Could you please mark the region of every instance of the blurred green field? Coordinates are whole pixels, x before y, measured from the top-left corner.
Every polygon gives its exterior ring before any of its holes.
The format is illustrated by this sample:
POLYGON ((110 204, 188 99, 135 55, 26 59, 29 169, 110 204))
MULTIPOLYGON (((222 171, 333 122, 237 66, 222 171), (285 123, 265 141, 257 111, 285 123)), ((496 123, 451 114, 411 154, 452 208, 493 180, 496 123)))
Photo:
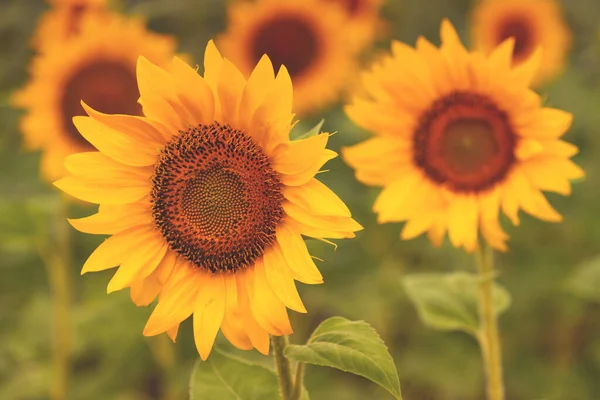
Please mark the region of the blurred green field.
MULTIPOLYGON (((23 112, 9 107, 9 95, 27 81, 27 66, 33 53, 28 44, 38 17, 48 6, 41 0, 1 0, 0 13, 0 400, 46 400, 53 376, 52 359, 53 295, 38 247, 49 245, 67 228, 72 248, 70 271, 72 367, 68 399, 186 399, 189 374, 197 356, 189 321, 183 324, 175 346, 164 337, 144 338, 141 333, 152 307, 138 308, 130 301, 128 290, 106 295, 106 286, 112 271, 79 276, 84 260, 104 238, 76 232, 56 217, 62 196, 38 176, 39 153, 24 153, 17 125, 23 112)), ((573 47, 565 74, 541 89, 548 105, 574 113, 574 125, 564 139, 579 146, 581 152, 573 159, 588 173, 585 181, 575 184, 571 197, 548 195, 551 202, 565 217, 562 224, 550 224, 524 216, 518 229, 503 223, 511 237, 509 253, 497 255, 501 283, 512 293, 513 305, 500 319, 508 400, 600 400, 600 258, 600 206, 600 0, 564 0, 565 17, 573 32, 573 47)), ((466 334, 434 331, 424 326, 402 288, 402 276, 410 272, 473 270, 472 259, 448 244, 437 250, 423 237, 406 242, 399 240, 400 224, 377 225, 370 208, 379 190, 358 184, 350 168, 337 158, 328 164, 329 172, 318 177, 342 197, 364 229, 355 240, 339 241, 337 250, 316 241, 309 244, 312 254, 326 261, 319 264, 326 283, 318 286, 298 285, 309 312, 306 316, 290 312, 295 332, 291 342, 302 343, 319 322, 333 315, 365 320, 375 327, 389 347, 397 366, 405 400, 479 400, 484 398, 481 363, 478 344, 466 334)), ((126 14, 146 16, 150 29, 178 37, 180 51, 191 54, 193 63, 201 63, 206 42, 225 30, 225 3, 219 0, 123 0, 118 7, 126 14)), ((420 34, 438 45, 440 20, 447 16, 455 25, 464 40, 468 40, 468 13, 474 2, 465 0, 387 0, 381 13, 389 23, 389 36, 413 45, 420 34)), ((362 378, 328 369, 308 366, 306 384, 312 399, 352 400, 391 398, 384 390, 362 378)), ((369 136, 351 123, 337 105, 301 122, 300 130, 325 117, 324 130, 340 132, 331 138, 329 147, 336 151, 369 136)), ((271 362, 256 352, 240 352, 220 336, 217 345, 240 356, 271 362)), ((67 214, 72 217, 88 215, 95 209, 79 204, 69 204, 67 214)), ((384 40, 373 53, 390 45, 384 40)))

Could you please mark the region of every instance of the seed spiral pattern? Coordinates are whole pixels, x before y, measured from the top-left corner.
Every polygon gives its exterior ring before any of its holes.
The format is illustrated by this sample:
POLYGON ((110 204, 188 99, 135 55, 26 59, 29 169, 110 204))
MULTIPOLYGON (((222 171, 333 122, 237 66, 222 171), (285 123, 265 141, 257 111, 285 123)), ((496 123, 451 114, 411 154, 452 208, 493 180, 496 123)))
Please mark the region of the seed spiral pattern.
POLYGON ((152 212, 156 224, 171 249, 199 268, 209 271, 234 273, 253 264, 275 240, 276 227, 283 217, 281 184, 266 155, 246 132, 216 122, 210 125, 199 125, 179 133, 161 150, 152 179, 153 188, 151 194, 152 212))

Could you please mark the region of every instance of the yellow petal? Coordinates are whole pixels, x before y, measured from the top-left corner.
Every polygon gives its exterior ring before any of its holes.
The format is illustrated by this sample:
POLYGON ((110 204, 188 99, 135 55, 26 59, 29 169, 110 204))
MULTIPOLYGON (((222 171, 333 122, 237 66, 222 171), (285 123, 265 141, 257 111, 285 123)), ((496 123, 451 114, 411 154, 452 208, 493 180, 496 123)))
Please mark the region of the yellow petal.
POLYGON ((197 307, 193 314, 193 320, 194 338, 196 347, 203 361, 206 360, 212 349, 217 334, 222 322, 225 310, 225 300, 224 283, 223 278, 220 274, 216 274, 211 278, 209 283, 204 286, 204 290, 198 296, 204 299, 200 300, 199 298, 197 307))
POLYGON ((147 205, 142 202, 113 206, 104 204, 100 206, 98 213, 87 217, 76 219, 69 219, 68 221, 73 227, 81 232, 93 234, 114 234, 133 227, 141 225, 149 225, 154 223, 151 211, 147 205))
POLYGON ((311 214, 300 207, 290 202, 283 202, 282 207, 287 215, 297 221, 307 225, 322 229, 338 231, 354 232, 362 230, 362 226, 351 218, 346 217, 324 216, 320 216, 311 214))
POLYGON ((425 214, 416 215, 412 218, 408 220, 403 228, 401 234, 401 239, 406 240, 412 239, 420 235, 429 230, 432 225, 434 224, 435 220, 438 215, 434 212, 431 211, 425 214))
POLYGON ((126 178, 137 178, 143 181, 149 181, 153 172, 151 168, 147 167, 133 167, 118 162, 99 152, 89 152, 77 153, 67 156, 64 161, 65 168, 72 174, 79 177, 100 177, 111 180, 119 180, 123 177, 126 178))
POLYGON ((150 143, 139 141, 128 137, 123 133, 116 131, 97 121, 90 117, 77 116, 73 118, 73 122, 83 137, 87 140, 102 153, 119 162, 126 165, 137 166, 149 166, 154 164, 157 158, 159 149, 150 143))
POLYGON ((543 159, 533 159, 522 163, 520 167, 527 178, 532 185, 539 189, 558 193, 566 196, 571 194, 571 186, 569 180, 565 175, 558 164, 552 162, 552 160, 541 158, 543 159))
POLYGON ((538 47, 526 61, 522 62, 517 66, 513 70, 510 77, 511 81, 520 86, 529 87, 539 70, 542 59, 542 48, 538 47))
POLYGON ((149 118, 154 120, 159 121, 174 132, 184 128, 189 122, 184 114, 183 107, 179 102, 175 95, 173 79, 169 73, 157 66, 153 64, 141 55, 138 59, 136 72, 140 94, 139 103, 142 105, 144 114, 149 118))
POLYGON ((167 244, 157 245, 157 240, 150 240, 140 244, 127 258, 121 265, 110 281, 107 288, 107 293, 109 293, 129 287, 132 282, 148 277, 159 265, 167 251, 167 244))
POLYGON ((304 236, 320 239, 325 238, 335 239, 350 238, 354 238, 356 235, 352 232, 343 231, 331 230, 320 228, 313 227, 292 219, 285 223, 287 223, 291 225, 304 236))
MULTIPOLYGON (((184 279, 177 279, 177 286, 161 293, 158 303, 145 326, 143 334, 146 336, 153 336, 159 334, 168 330, 175 325, 180 323, 191 315, 195 311, 199 291, 204 289, 205 276, 199 271, 194 271, 191 266, 186 266, 187 270, 187 277, 184 279)), ((175 277, 172 275, 166 285, 175 277)))
POLYGON ((272 63, 267 55, 263 55, 255 68, 249 77, 242 96, 240 108, 240 121, 244 127, 248 126, 255 112, 263 102, 267 95, 271 90, 274 83, 274 73, 272 63))
POLYGON ((244 320, 241 315, 241 310, 238 303, 237 288, 237 280, 235 275, 230 274, 224 276, 226 298, 225 301, 225 314, 222 322, 221 329, 225 337, 236 347, 243 350, 249 350, 253 348, 252 342, 249 337, 244 326, 244 320))
POLYGON ((254 267, 248 270, 245 278, 252 314, 261 327, 271 334, 280 335, 292 333, 291 325, 287 314, 287 310, 284 304, 276 295, 269 284, 264 267, 263 259, 256 261, 254 267))
POLYGON ((445 213, 441 213, 437 215, 435 221, 429 229, 428 233, 428 237, 434 246, 439 247, 443 244, 443 242, 447 227, 447 217, 445 213))
POLYGON ((502 229, 499 223, 500 191, 496 188, 478 195, 478 201, 480 205, 480 223, 482 234, 488 244, 497 250, 506 251, 507 247, 505 243, 508 238, 508 236, 502 229))
POLYGON ((297 291, 292 274, 278 246, 273 246, 266 250, 263 257, 265 271, 267 279, 272 290, 283 303, 289 308, 298 312, 305 313, 307 312, 297 291))
POLYGON ((330 216, 351 217, 351 212, 341 199, 337 195, 321 182, 313 178, 306 184, 299 186, 284 186, 282 191, 284 196, 290 201, 304 209, 308 212, 317 215, 330 216))
POLYGON ((251 122, 253 126, 258 125, 263 125, 269 127, 263 134, 262 142, 267 154, 270 154, 275 147, 281 144, 289 142, 289 130, 284 124, 282 128, 278 129, 278 124, 273 125, 272 121, 291 121, 292 117, 292 102, 293 98, 291 78, 286 68, 282 65, 276 77, 272 89, 254 115, 251 122))
POLYGON ((161 287, 156 277, 152 275, 144 279, 132 282, 130 289, 130 296, 134 304, 138 306, 147 306, 155 299, 159 292, 161 287))
POLYGON ((475 250, 477 246, 478 222, 478 207, 474 195, 457 195, 450 203, 448 214, 448 232, 451 243, 456 247, 464 247, 466 251, 471 252, 475 250))
POLYGON ((540 139, 555 139, 563 135, 568 130, 571 125, 573 117, 570 113, 557 109, 549 108, 545 107, 538 111, 538 114, 536 119, 532 121, 532 124, 521 129, 523 136, 527 136, 540 139))
POLYGON ((132 203, 140 200, 149 194, 151 187, 150 181, 145 182, 137 178, 130 177, 127 179, 124 178, 119 181, 115 181, 108 179, 83 178, 74 176, 68 176, 54 182, 54 185, 64 192, 74 197, 91 203, 122 204, 132 203))
POLYGON ((237 126, 239 122, 239 111, 241 99, 246 82, 241 72, 228 60, 224 58, 219 76, 218 87, 218 95, 221 106, 221 115, 219 121, 233 126, 237 126))
POLYGON ((276 148, 275 152, 272 158, 272 168, 281 174, 280 178, 283 183, 289 186, 298 186, 307 183, 318 171, 324 163, 325 147, 327 143, 329 134, 321 134, 306 139, 285 143, 276 148))
POLYGON ((140 246, 143 242, 152 242, 158 246, 161 242, 157 240, 157 236, 153 226, 145 226, 137 226, 118 233, 112 236, 99 245, 89 257, 84 264, 81 273, 100 271, 116 267, 126 260, 130 253, 140 246))
POLYGON ((182 104, 188 111, 192 118, 191 125, 204 124, 209 124, 214 121, 215 109, 215 104, 213 93, 211 89, 204 79, 193 69, 189 65, 179 58, 175 57, 173 63, 173 83, 179 99, 182 104))
POLYGON ((285 259, 293 274, 294 279, 307 284, 318 284, 323 283, 323 278, 308 251, 306 244, 301 236, 299 231, 292 226, 284 222, 277 227, 276 235, 278 243, 285 259))
POLYGON ((174 342, 176 342, 178 331, 180 325, 178 324, 177 324, 171 328, 170 327, 167 331, 167 333, 170 339, 174 342))
POLYGON ((212 39, 207 44, 204 57, 204 79, 211 89, 214 96, 215 111, 214 111, 216 120, 221 114, 221 102, 218 95, 218 86, 219 78, 223 63, 223 60, 212 39))
POLYGON ((521 161, 526 160, 530 158, 543 152, 543 146, 538 140, 530 138, 522 138, 518 140, 517 145, 515 151, 515 155, 517 159, 521 161))
POLYGON ((143 142, 153 147, 158 148, 162 147, 170 137, 167 133, 165 127, 156 122, 152 122, 146 118, 137 116, 105 114, 95 110, 84 103, 82 103, 83 108, 90 117, 111 129, 120 132, 132 140, 143 142))
POLYGON ((238 298, 238 302, 240 309, 240 313, 243 320, 245 329, 252 344, 258 351, 265 355, 268 355, 270 341, 268 332, 258 324, 252 315, 247 289, 247 285, 245 282, 245 273, 240 273, 236 274, 237 280, 238 298))
MULTIPOLYGON (((416 193, 415 188, 422 184, 423 180, 422 176, 414 171, 410 173, 406 173, 385 187, 377 198, 373 206, 373 210, 378 214, 378 222, 381 223, 393 221, 401 221, 402 219, 398 218, 398 212, 403 211, 402 208, 407 198, 416 193)), ((403 213, 405 218, 408 213, 403 213)))
POLYGON ((522 209, 531 215, 540 219, 552 222, 558 222, 562 220, 562 216, 553 209, 542 194, 535 188, 529 182, 521 170, 516 170, 511 174, 510 181, 511 185, 509 189, 514 191, 519 205, 522 209))

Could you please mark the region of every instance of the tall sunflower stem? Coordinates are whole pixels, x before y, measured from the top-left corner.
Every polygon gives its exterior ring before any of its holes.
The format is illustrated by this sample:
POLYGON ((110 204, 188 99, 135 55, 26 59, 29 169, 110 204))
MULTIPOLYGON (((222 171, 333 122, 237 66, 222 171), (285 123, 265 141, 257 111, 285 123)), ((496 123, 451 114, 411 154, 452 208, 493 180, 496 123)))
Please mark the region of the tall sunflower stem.
POLYGON ((504 400, 504 386, 502 374, 502 369, 501 348, 497 320, 497 314, 494 309, 493 296, 494 273, 493 256, 493 251, 487 244, 483 244, 477 251, 476 256, 479 279, 479 309, 480 325, 477 337, 481 348, 485 371, 488 397, 489 400, 504 400))
POLYGON ((299 362, 296 367, 296 375, 294 385, 294 387, 290 400, 300 400, 302 396, 303 384, 304 364, 305 363, 299 362))
POLYGON ((41 233, 38 249, 41 257, 45 265, 53 297, 53 362, 54 378, 50 391, 52 400, 63 400, 67 398, 70 364, 71 345, 70 340, 70 317, 71 287, 69 275, 70 255, 70 237, 66 214, 66 206, 62 201, 56 211, 52 226, 54 230, 52 234, 46 231, 41 233))
POLYGON ((290 360, 285 357, 284 352, 285 348, 289 345, 289 339, 287 335, 281 336, 272 336, 272 342, 277 373, 281 395, 283 400, 292 400, 292 395, 294 391, 294 380, 293 380, 291 364, 290 360))

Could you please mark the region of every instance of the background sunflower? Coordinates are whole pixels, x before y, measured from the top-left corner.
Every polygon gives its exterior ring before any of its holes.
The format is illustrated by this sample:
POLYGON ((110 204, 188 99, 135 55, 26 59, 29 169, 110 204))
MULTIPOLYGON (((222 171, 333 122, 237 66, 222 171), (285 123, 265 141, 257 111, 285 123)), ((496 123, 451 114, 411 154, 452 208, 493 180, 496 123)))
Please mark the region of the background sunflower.
MULTIPOLYGON (((564 0, 563 15, 573 32, 571 58, 563 74, 542 91, 546 105, 573 112, 574 122, 565 139, 581 148, 574 160, 588 172, 585 182, 574 185, 570 198, 550 194, 549 202, 564 215, 562 224, 548 224, 523 215, 519 229, 508 229, 511 251, 498 257, 502 284, 511 290, 514 304, 501 318, 507 389, 513 399, 589 400, 600 397, 600 302, 597 279, 600 232, 600 177, 597 165, 600 155, 600 55, 598 38, 600 3, 596 0, 564 0)), ((330 245, 309 240, 310 253, 327 261, 320 268, 327 285, 303 285, 298 289, 310 313, 291 320, 299 343, 321 320, 336 314, 373 323, 389 346, 398 368, 405 400, 481 400, 483 396, 480 356, 476 343, 460 333, 443 335, 424 326, 401 286, 401 278, 407 273, 468 269, 470 260, 447 243, 434 250, 426 237, 400 242, 401 224, 378 225, 370 208, 380 189, 366 187, 354 180, 353 171, 338 158, 327 163, 329 172, 318 177, 347 203, 356 219, 366 228, 351 241, 339 241, 335 254, 330 245)), ((37 176, 41 154, 24 151, 18 122, 26 113, 6 106, 12 93, 26 83, 32 49, 28 46, 38 18, 49 6, 41 0, 0 2, 0 96, 5 107, 0 107, 0 399, 45 399, 52 379, 51 338, 53 293, 36 250, 41 242, 61 235, 53 218, 59 195, 37 176)), ((72 262, 71 340, 73 345, 70 398, 97 400, 163 399, 174 391, 185 400, 190 369, 196 359, 191 322, 183 323, 175 346, 165 337, 145 339, 140 333, 153 309, 134 306, 127 290, 105 295, 112 271, 80 276, 80 265, 105 238, 99 236, 71 234, 72 262)), ((226 2, 219 0, 193 1, 183 0, 121 0, 122 12, 147 17, 149 29, 178 37, 180 50, 192 54, 192 64, 201 64, 205 43, 226 30, 226 2)), ((430 0, 425 8, 422 0, 390 1, 383 4, 382 16, 389 21, 390 36, 413 46, 420 34, 439 44, 439 22, 448 16, 463 40, 468 42, 473 1, 460 0, 430 0)), ((312 399, 354 400, 358 398, 389 399, 389 394, 363 379, 328 369, 308 369, 306 377, 312 399)), ((362 141, 371 136, 351 123, 338 107, 303 120, 296 133, 326 117, 324 130, 338 130, 327 146, 335 151, 362 141)), ((75 204, 69 215, 84 217, 91 212, 75 204)), ((220 335, 216 345, 234 351, 220 335)), ((389 43, 384 42, 378 47, 387 51, 389 43)), ((252 352, 239 352, 239 356, 251 356, 252 352)))

